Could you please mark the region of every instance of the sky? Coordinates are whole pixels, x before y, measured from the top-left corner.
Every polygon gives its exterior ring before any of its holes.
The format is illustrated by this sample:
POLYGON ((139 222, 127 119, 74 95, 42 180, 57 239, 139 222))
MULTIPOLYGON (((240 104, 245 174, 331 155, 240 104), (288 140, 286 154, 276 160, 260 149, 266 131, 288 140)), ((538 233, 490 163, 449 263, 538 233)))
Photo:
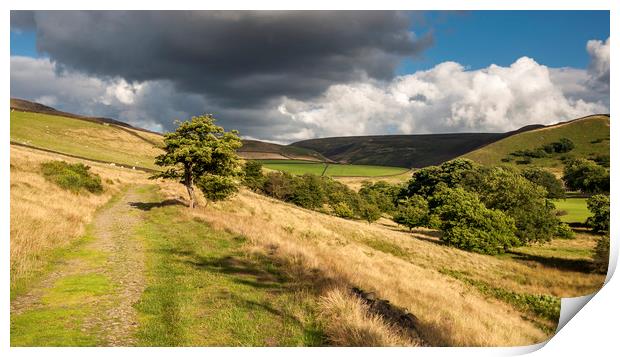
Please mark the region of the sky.
POLYGON ((463 132, 504 132, 532 124, 549 124, 590 114, 609 113, 609 11, 524 11, 410 12, 388 11, 305 12, 193 11, 11 11, 11 96, 36 101, 68 112, 116 118, 136 126, 162 132, 174 130, 174 121, 205 113, 213 113, 222 127, 239 130, 243 137, 285 143, 317 137, 363 135, 463 132))

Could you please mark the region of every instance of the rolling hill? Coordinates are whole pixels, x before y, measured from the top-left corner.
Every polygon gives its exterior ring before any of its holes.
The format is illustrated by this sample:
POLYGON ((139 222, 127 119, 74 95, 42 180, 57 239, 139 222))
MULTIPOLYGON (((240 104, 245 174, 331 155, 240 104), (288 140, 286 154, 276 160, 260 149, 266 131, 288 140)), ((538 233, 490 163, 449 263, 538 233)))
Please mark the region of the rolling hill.
POLYGON ((556 171, 563 167, 561 157, 566 155, 581 158, 592 158, 598 155, 609 155, 610 151, 609 141, 610 135, 610 115, 593 115, 569 121, 520 133, 505 138, 463 155, 462 157, 468 158, 483 164, 500 164, 517 165, 515 158, 509 154, 519 150, 532 150, 549 143, 555 142, 562 138, 568 138, 575 144, 575 148, 566 154, 555 154, 542 158, 534 158, 529 165, 548 168, 556 171))
POLYGON ((239 151, 240 156, 246 159, 277 160, 302 160, 320 162, 332 162, 319 153, 313 150, 299 147, 289 146, 255 140, 244 139, 242 148, 239 151))
MULTIPOLYGON (((89 158, 97 160, 116 162, 135 166, 154 167, 146 165, 143 161, 126 158, 122 158, 106 149, 99 152, 84 153, 75 151, 75 143, 70 140, 59 142, 55 140, 45 140, 52 134, 45 131, 60 130, 65 126, 91 133, 85 140, 92 142, 90 148, 98 150, 103 148, 98 146, 91 140, 97 140, 93 130, 101 130, 102 139, 123 142, 135 142, 135 140, 123 138, 126 133, 139 139, 137 145, 132 148, 139 156, 143 153, 153 154, 153 147, 161 147, 163 138, 162 134, 136 127, 118 120, 102 117, 87 116, 66 112, 38 103, 16 98, 10 98, 11 116, 11 140, 19 144, 27 144, 48 150, 57 151, 67 154, 78 155, 84 154, 89 158)), ((321 162, 332 162, 318 152, 308 149, 253 140, 243 140, 243 146, 239 151, 240 156, 247 159, 282 160, 303 160, 321 162)), ((124 154, 129 151, 121 150, 124 154)))
MULTIPOLYGON (((178 182, 147 179, 151 174, 108 164, 112 162, 147 165, 160 149, 148 139, 160 140, 162 136, 110 123, 49 114, 13 110, 11 117, 11 225, 11 345, 16 346, 50 345, 227 346, 403 345, 452 346, 525 345, 544 341, 554 334, 558 319, 542 314, 535 303, 543 296, 546 308, 559 308, 559 297, 583 296, 599 289, 606 277, 587 271, 596 237, 581 231, 574 239, 518 248, 503 256, 486 256, 443 245, 437 231, 425 229, 405 230, 386 219, 373 223, 344 219, 292 205, 242 188, 232 199, 191 209, 185 206, 187 192, 178 182), (86 164, 102 178, 102 194, 74 194, 45 179, 40 165, 57 160, 86 164), (353 291, 362 291, 413 315, 414 328, 398 325, 399 321, 371 310, 353 291), (48 151, 74 155, 68 157, 48 151)), ((301 165, 324 165, 329 168, 357 167, 299 160, 301 165)))
POLYGON ((312 139, 293 143, 292 146, 314 150, 335 161, 344 163, 395 166, 400 167, 421 167, 438 164, 468 152, 489 143, 503 138, 506 134, 492 133, 465 133, 461 134, 398 135, 341 137, 312 139))

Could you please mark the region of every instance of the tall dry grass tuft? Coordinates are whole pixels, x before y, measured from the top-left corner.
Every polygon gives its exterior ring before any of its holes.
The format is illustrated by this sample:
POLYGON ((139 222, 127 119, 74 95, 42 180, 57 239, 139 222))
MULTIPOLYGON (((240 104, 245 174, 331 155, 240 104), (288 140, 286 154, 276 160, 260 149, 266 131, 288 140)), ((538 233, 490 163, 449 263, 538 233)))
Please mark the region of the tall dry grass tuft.
POLYGON ((412 337, 407 338, 395 327, 386 323, 381 317, 371 313, 361 300, 339 289, 329 291, 319 300, 320 318, 325 321, 324 328, 330 339, 331 344, 338 346, 350 346, 354 347, 373 346, 420 346, 422 342, 412 337))
POLYGON ((10 249, 11 287, 28 275, 35 273, 44 266, 51 251, 57 248, 66 246, 82 235, 86 224, 91 221, 97 208, 102 206, 125 185, 145 180, 146 175, 136 171, 110 167, 20 147, 11 146, 10 155, 10 195, 10 249), (52 160, 64 160, 68 162, 83 162, 92 166, 91 171, 100 175, 103 180, 104 192, 100 194, 76 194, 61 188, 43 178, 40 169, 40 164, 52 160))

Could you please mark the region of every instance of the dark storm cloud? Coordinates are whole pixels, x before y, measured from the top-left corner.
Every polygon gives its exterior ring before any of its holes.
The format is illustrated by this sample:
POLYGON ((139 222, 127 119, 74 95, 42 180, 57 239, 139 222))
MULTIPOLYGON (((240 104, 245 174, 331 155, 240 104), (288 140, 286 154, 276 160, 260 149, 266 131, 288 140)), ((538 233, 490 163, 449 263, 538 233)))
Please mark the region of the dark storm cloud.
POLYGON ((283 95, 300 99, 307 99, 319 94, 331 84, 372 78, 382 80, 390 79, 402 58, 417 55, 432 43, 431 35, 418 37, 410 31, 412 13, 376 11, 287 12, 143 11, 92 11, 88 12, 64 11, 44 11, 35 13, 11 12, 12 28, 36 28, 38 50, 49 55, 59 68, 77 70, 100 77, 119 76, 129 81, 171 80, 180 91, 204 95, 213 103, 227 107, 261 107, 270 99, 283 95))

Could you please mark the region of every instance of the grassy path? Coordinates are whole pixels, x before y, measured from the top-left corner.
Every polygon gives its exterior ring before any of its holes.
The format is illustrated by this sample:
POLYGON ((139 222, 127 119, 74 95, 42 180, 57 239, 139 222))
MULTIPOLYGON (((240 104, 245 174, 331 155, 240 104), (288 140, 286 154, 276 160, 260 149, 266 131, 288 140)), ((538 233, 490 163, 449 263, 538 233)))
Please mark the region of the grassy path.
POLYGON ((162 201, 156 186, 138 186, 130 189, 103 207, 88 228, 86 235, 57 259, 51 272, 32 287, 11 300, 11 346, 239 346, 322 345, 325 339, 314 317, 315 297, 304 283, 290 280, 269 257, 249 254, 244 237, 212 229, 206 223, 196 219, 176 201, 162 201))
POLYGON ((147 242, 147 288, 137 307, 140 317, 139 344, 150 346, 283 346, 320 345, 324 343, 324 338, 314 319, 314 297, 305 282, 293 281, 268 257, 250 253, 246 246, 246 239, 242 236, 212 229, 206 222, 191 216, 185 208, 170 202, 165 201, 155 204, 145 204, 142 208, 150 212, 138 232, 147 242))
POLYGON ((87 235, 60 257, 54 270, 38 284, 26 293, 18 296, 11 303, 11 344, 15 346, 25 345, 34 346, 129 345, 135 343, 133 336, 137 325, 137 317, 133 305, 140 297, 144 288, 144 242, 132 233, 135 227, 143 218, 143 212, 131 204, 142 201, 148 188, 138 187, 131 189, 111 202, 99 212, 88 229, 87 235))

